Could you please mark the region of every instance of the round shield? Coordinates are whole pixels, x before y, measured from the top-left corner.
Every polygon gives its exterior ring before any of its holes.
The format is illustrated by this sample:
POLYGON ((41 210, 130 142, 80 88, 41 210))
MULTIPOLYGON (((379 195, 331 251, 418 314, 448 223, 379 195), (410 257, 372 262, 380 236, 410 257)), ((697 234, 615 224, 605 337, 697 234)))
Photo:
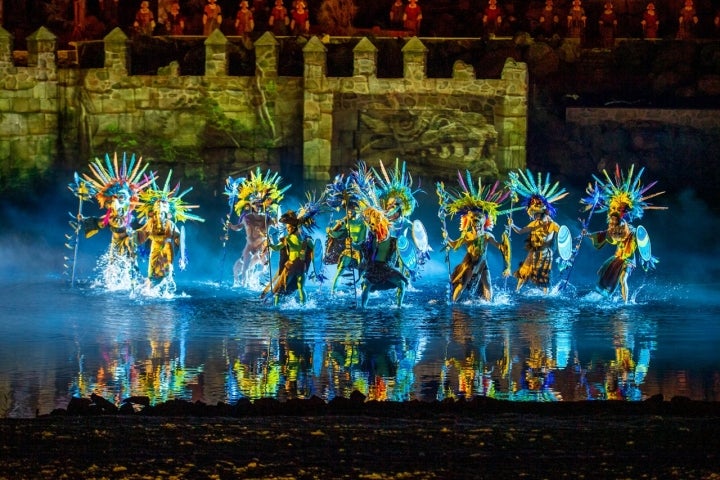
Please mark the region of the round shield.
POLYGON ((648 232, 643 226, 638 226, 636 229, 636 240, 639 253, 641 257, 644 261, 651 261, 652 257, 651 244, 648 232))
POLYGON ((423 252, 427 251, 429 246, 428 237, 426 230, 423 224, 420 220, 414 220, 412 223, 412 234, 413 242, 418 251, 423 252))
POLYGON ((558 254, 562 260, 569 260, 572 255, 573 246, 572 243, 572 236, 568 227, 563 224, 559 229, 557 237, 557 242, 558 254))
POLYGON ((417 263, 416 252, 414 245, 409 241, 407 237, 403 235, 397 238, 397 247, 398 253, 402 261, 403 265, 407 268, 412 271, 417 267, 417 263))

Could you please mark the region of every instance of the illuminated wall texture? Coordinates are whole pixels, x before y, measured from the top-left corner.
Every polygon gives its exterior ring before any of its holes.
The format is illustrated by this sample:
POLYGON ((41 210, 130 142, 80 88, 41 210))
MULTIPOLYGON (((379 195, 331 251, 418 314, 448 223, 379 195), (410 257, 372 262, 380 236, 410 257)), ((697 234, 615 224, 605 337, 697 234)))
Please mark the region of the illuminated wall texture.
POLYGON ((468 169, 480 176, 494 175, 526 166, 528 75, 526 64, 508 58, 499 79, 478 79, 472 66, 456 61, 451 78, 427 78, 427 49, 418 38, 408 39, 402 49, 403 73, 402 78, 377 78, 377 49, 368 38, 345 39, 355 43, 352 76, 327 77, 327 47, 318 37, 312 37, 302 48, 304 67, 302 77, 278 75, 279 43, 269 31, 254 43, 255 76, 238 76, 228 74, 229 56, 235 46, 218 30, 205 39, 205 69, 203 75, 182 75, 176 62, 170 61, 154 75, 132 75, 130 39, 118 28, 103 38, 104 67, 85 68, 59 61, 56 37, 43 27, 28 37, 27 65, 18 65, 11 35, 0 27, 0 163, 3 175, 18 177, 41 174, 56 166, 74 168, 84 166, 88 159, 108 151, 128 150, 163 161, 187 177, 211 181, 258 164, 296 168, 308 180, 326 180, 360 160, 389 162, 397 158, 412 160, 414 174, 432 176, 451 175, 459 169, 468 169))

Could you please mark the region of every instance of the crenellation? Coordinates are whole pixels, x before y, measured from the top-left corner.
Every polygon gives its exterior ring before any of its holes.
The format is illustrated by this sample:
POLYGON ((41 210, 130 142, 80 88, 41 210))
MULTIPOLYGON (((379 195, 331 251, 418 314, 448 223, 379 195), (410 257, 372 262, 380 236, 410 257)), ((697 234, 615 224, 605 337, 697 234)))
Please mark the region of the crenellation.
POLYGON ((256 59, 256 76, 268 78, 277 77, 278 73, 279 55, 279 43, 275 37, 269 32, 265 32, 254 44, 256 59))
POLYGON ((378 50, 372 42, 365 37, 363 37, 353 50, 354 56, 353 76, 376 77, 377 73, 377 55, 378 50))
POLYGON ((470 82, 475 80, 476 76, 475 71, 473 67, 458 59, 453 65, 453 69, 452 76, 453 80, 458 81, 466 81, 470 82))
MULTIPOLYGON (((47 150, 47 137, 73 142, 69 133, 90 144, 71 147, 68 151, 98 151, 119 135, 134 135, 142 142, 154 138, 166 138, 175 145, 201 149, 206 142, 205 133, 212 117, 216 128, 236 128, 241 130, 213 137, 213 148, 238 149, 236 138, 251 130, 265 137, 251 156, 238 152, 239 158, 277 158, 277 154, 258 151, 264 148, 284 148, 301 153, 300 162, 308 179, 324 180, 339 166, 365 156, 394 157, 409 151, 426 170, 419 174, 434 173, 461 165, 480 170, 504 171, 504 166, 523 162, 527 131, 527 67, 522 62, 507 61, 500 79, 477 79, 473 66, 456 61, 451 78, 427 78, 427 48, 418 37, 409 38, 403 48, 403 78, 377 78, 378 48, 365 37, 354 46, 353 77, 327 77, 327 47, 316 37, 311 37, 302 50, 304 64, 303 77, 278 76, 279 41, 268 31, 254 43, 256 68, 255 77, 228 75, 229 41, 218 29, 205 40, 205 75, 182 75, 178 63, 171 60, 154 75, 131 75, 131 40, 117 28, 104 38, 105 67, 84 69, 56 67, 54 39, 48 31, 38 31, 36 47, 38 66, 15 67, 10 53, 12 38, 0 29, 0 71, 8 72, 0 87, 0 112, 12 111, 25 132, 31 127, 33 134, 21 142, 42 142, 42 146, 13 147, 17 151, 47 150), (59 123, 57 117, 64 112, 75 124, 59 123)), ((18 127, 0 129, 0 161, 11 140, 9 132, 18 131, 18 127)))
POLYGON ((6 30, 0 26, 0 68, 5 68, 5 67, 13 65, 13 52, 14 40, 12 35, 6 30))
POLYGON ((421 83, 426 77, 427 47, 416 37, 412 37, 402 49, 403 57, 403 76, 406 81, 416 82, 421 83))

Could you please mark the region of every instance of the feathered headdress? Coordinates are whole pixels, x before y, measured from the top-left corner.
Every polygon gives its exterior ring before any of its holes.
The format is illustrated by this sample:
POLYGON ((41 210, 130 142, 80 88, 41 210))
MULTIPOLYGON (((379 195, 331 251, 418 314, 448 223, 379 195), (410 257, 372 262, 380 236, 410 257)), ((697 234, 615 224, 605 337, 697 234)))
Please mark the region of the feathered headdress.
POLYGON ((130 209, 135 207, 139 199, 138 195, 153 182, 153 174, 144 175, 147 165, 142 165, 142 156, 136 160, 135 153, 131 156, 129 165, 125 153, 123 153, 121 165, 119 164, 117 153, 115 151, 112 161, 106 152, 104 164, 98 157, 89 164, 92 175, 83 174, 84 179, 91 185, 97 201, 102 207, 118 193, 124 189, 130 192, 130 209))
POLYGON ((654 181, 644 187, 641 182, 641 177, 645 169, 643 168, 634 176, 634 164, 630 166, 626 176, 617 165, 612 179, 607 171, 603 169, 604 180, 594 175, 595 184, 589 184, 586 190, 588 196, 580 200, 588 210, 594 207, 597 212, 607 211, 609 216, 615 214, 619 215, 621 219, 631 222, 642 217, 645 210, 655 209, 664 210, 668 207, 654 206, 646 201, 666 192, 662 191, 647 195, 647 192, 658 182, 654 181))
POLYGON ((237 187, 237 200, 234 207, 237 214, 241 217, 248 209, 256 213, 269 213, 275 211, 284 197, 284 193, 292 186, 290 185, 281 188, 280 184, 282 180, 281 176, 276 172, 267 171, 264 175, 259 167, 253 172, 251 171, 249 176, 236 183, 237 187))
POLYGON ((305 233, 309 234, 313 232, 317 226, 316 216, 323 211, 324 197, 316 198, 315 192, 306 192, 306 201, 298 208, 297 212, 290 210, 284 213, 279 220, 283 223, 293 225, 303 229, 305 233))
POLYGON ((551 184, 549 172, 543 180, 541 172, 537 174, 536 180, 531 171, 527 169, 524 171, 520 170, 509 173, 509 180, 505 183, 511 192, 522 197, 521 205, 527 209, 533 199, 541 202, 550 217, 554 217, 556 213, 553 203, 569 195, 564 188, 559 188, 559 182, 551 184))
POLYGON ((388 216, 393 216, 396 212, 405 217, 410 216, 418 205, 414 195, 420 190, 412 191, 412 177, 406 170, 406 165, 403 160, 402 167, 399 166, 399 159, 396 159, 395 166, 391 176, 387 171, 382 161, 380 161, 380 172, 374 169, 372 169, 377 187, 377 196, 378 202, 388 216))
POLYGON ((190 210, 200 207, 197 205, 191 205, 184 202, 183 197, 192 190, 192 186, 180 193, 180 183, 176 184, 171 190, 170 183, 172 173, 171 169, 162 188, 158 187, 154 175, 152 179, 151 187, 140 193, 140 203, 137 209, 139 218, 148 218, 152 213, 154 205, 158 201, 166 201, 169 207, 169 211, 172 216, 173 221, 182 222, 189 220, 204 222, 203 218, 191 213, 190 210))
POLYGON ((464 216, 470 214, 477 216, 482 214, 487 216, 495 222, 499 214, 503 214, 509 212, 509 210, 500 210, 501 205, 508 197, 510 192, 500 187, 500 182, 498 181, 491 185, 483 186, 481 178, 478 178, 477 187, 473 182, 470 172, 466 170, 465 179, 460 171, 458 177, 460 189, 448 192, 447 212, 453 217, 457 214, 464 216))
POLYGON ((376 187, 375 185, 372 171, 368 169, 365 163, 361 161, 356 168, 346 177, 342 174, 336 176, 332 183, 327 185, 324 193, 325 203, 332 209, 338 210, 345 208, 349 210, 355 210, 370 205, 377 205, 376 187))

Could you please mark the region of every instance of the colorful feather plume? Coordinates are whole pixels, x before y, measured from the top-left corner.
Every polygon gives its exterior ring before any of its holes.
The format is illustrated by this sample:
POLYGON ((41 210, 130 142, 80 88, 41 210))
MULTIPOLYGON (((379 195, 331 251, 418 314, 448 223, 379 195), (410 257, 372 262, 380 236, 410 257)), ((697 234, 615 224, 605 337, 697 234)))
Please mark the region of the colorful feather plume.
POLYGON ((499 181, 491 185, 483 186, 481 178, 478 178, 476 186, 470 172, 466 170, 465 177, 458 171, 458 181, 460 188, 451 191, 447 191, 447 212, 452 218, 457 214, 463 216, 469 213, 477 215, 482 214, 489 216, 495 222, 498 215, 509 212, 509 210, 500 210, 501 205, 509 196, 510 192, 502 187, 499 181))
POLYGON ((237 190, 236 201, 234 208, 236 213, 241 216, 249 210, 255 213, 268 213, 275 212, 283 198, 285 193, 292 185, 281 187, 282 177, 276 172, 271 172, 269 169, 264 175, 259 167, 254 171, 251 171, 249 177, 243 178, 239 181, 233 181, 229 186, 226 181, 226 191, 234 186, 237 190))
POLYGON ((311 233, 316 229, 317 225, 316 217, 324 211, 325 200, 323 194, 318 198, 314 192, 306 192, 306 201, 297 209, 297 217, 298 225, 302 227, 307 234, 311 233))
POLYGON ((648 192, 657 182, 655 181, 643 186, 641 178, 645 168, 641 168, 635 176, 635 166, 633 163, 628 170, 627 174, 621 171, 617 164, 612 178, 607 171, 603 170, 604 180, 594 175, 595 185, 590 184, 586 190, 587 196, 580 200, 585 205, 586 209, 590 209, 592 205, 596 205, 595 211, 600 212, 606 211, 620 214, 622 218, 628 221, 633 221, 642 217, 645 210, 663 210, 668 208, 661 206, 655 206, 646 201, 664 193, 664 191, 648 194, 648 192))
POLYGON ((379 204, 388 216, 392 216, 397 213, 405 217, 410 216, 414 211, 417 205, 415 194, 422 190, 412 190, 412 177, 406 169, 406 164, 403 160, 401 168, 399 163, 399 159, 396 159, 394 170, 389 174, 381 160, 380 163, 380 172, 373 168, 372 170, 377 187, 377 199, 379 204))
POLYGON ((102 207, 122 190, 128 190, 130 194, 130 202, 131 208, 135 207, 139 199, 138 195, 152 183, 154 174, 144 175, 148 165, 142 165, 142 157, 136 158, 135 153, 130 157, 129 164, 125 153, 123 153, 122 162, 119 164, 117 152, 115 152, 112 161, 108 153, 105 154, 104 165, 101 159, 97 158, 89 164, 92 175, 83 174, 83 178, 91 185, 98 203, 102 207))
POLYGON ((376 188, 372 171, 368 169, 364 162, 358 162, 357 168, 353 170, 347 177, 342 174, 337 175, 331 183, 327 185, 324 193, 325 203, 329 208, 336 210, 348 209, 349 210, 354 210, 368 206, 377 206, 378 202, 376 192, 376 188))
POLYGON ((158 185, 154 176, 152 177, 151 186, 140 193, 139 198, 140 202, 137 210, 139 218, 148 218, 152 213, 154 206, 157 201, 167 201, 170 213, 174 221, 179 222, 184 222, 190 220, 204 222, 204 219, 189 211, 199 207, 199 205, 191 205, 184 202, 183 197, 192 190, 192 187, 180 192, 180 185, 178 182, 174 187, 170 188, 170 184, 172 173, 171 169, 168 174, 165 182, 161 189, 158 185))
POLYGON ((521 204, 524 207, 528 207, 532 199, 537 199, 543 204, 548 214, 553 218, 556 214, 556 210, 553 205, 554 202, 566 197, 568 193, 564 188, 560 188, 559 182, 551 183, 549 172, 544 177, 538 171, 536 179, 530 169, 513 171, 508 174, 509 178, 506 185, 512 193, 522 197, 521 204))

